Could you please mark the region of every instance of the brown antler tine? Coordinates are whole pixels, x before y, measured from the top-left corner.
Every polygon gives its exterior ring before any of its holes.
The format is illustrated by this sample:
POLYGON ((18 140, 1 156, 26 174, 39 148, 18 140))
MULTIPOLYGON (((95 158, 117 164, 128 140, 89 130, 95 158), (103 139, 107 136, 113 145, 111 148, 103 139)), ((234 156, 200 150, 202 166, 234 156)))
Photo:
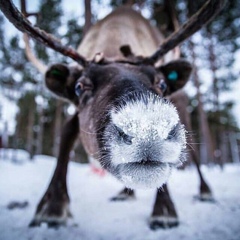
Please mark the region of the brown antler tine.
POLYGON ((167 52, 175 47, 189 37, 199 30, 206 24, 209 22, 218 14, 225 4, 226 0, 208 0, 198 12, 194 14, 191 18, 176 31, 167 38, 153 55, 149 57, 144 59, 144 62, 154 63, 159 59, 164 56, 167 52))
POLYGON ((51 48, 56 51, 62 54, 71 58, 76 61, 80 64, 84 66, 88 63, 86 59, 76 52, 73 48, 66 46, 63 45, 49 34, 42 30, 38 28, 32 26, 30 22, 22 15, 14 5, 11 0, 0 0, 0 8, 1 10, 11 23, 19 30, 26 33, 34 39, 35 39, 40 42, 46 46, 51 48))

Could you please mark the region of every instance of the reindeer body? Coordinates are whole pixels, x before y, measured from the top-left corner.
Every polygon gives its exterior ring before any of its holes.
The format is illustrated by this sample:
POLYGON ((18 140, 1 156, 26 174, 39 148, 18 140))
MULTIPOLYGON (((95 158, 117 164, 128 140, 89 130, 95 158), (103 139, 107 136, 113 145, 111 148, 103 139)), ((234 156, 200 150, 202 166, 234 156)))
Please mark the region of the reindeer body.
MULTIPOLYGON (((152 55, 164 38, 151 24, 138 13, 131 9, 123 7, 116 10, 91 28, 79 46, 78 52, 87 59, 95 59, 83 68, 79 67, 75 68, 60 64, 53 65, 46 73, 46 84, 49 89, 59 96, 69 100, 75 104, 78 112, 66 126, 63 131, 58 163, 51 185, 56 186, 59 179, 66 174, 66 164, 68 160, 66 153, 70 151, 73 141, 79 135, 82 143, 89 156, 99 161, 102 166, 130 188, 155 188, 160 187, 167 181, 172 168, 185 160, 186 139, 184 126, 180 123, 178 114, 174 106, 168 101, 164 97, 176 91, 184 86, 191 72, 190 64, 182 60, 177 60, 170 62, 176 55, 175 49, 171 51, 163 58, 154 64, 134 64, 134 61, 152 55), (178 77, 173 81, 168 77, 173 73, 178 77), (127 46, 127 54, 119 48, 127 46), (95 55, 99 53, 103 54, 99 60, 95 55)), ((50 222, 45 217, 44 209, 48 208, 50 212, 55 208, 47 205, 46 200, 51 191, 49 185, 49 189, 39 204, 36 215, 31 225, 37 225, 43 221, 50 222)), ((170 199, 167 203, 174 221, 170 221, 169 225, 176 225, 177 217, 173 204, 170 199)), ((158 192, 157 199, 169 194, 165 185, 165 192, 158 192)), ((62 195, 58 189, 60 197, 67 193, 66 185, 64 181, 62 195)), ((67 204, 65 208, 65 214, 69 212, 67 204)), ((153 222, 156 222, 154 209, 153 214, 153 222)), ((156 200, 155 208, 160 203, 156 200)), ((65 199, 69 199, 67 194, 65 199)), ((61 202, 66 204, 66 200, 61 202)), ((54 221, 59 222, 58 218, 54 221)))
POLYGON ((78 49, 79 53, 88 59, 93 59, 96 53, 103 52, 107 58, 116 59, 120 59, 125 58, 120 51, 120 47, 124 45, 129 45, 135 55, 149 56, 154 53, 163 39, 163 36, 144 18, 140 14, 128 7, 121 7, 116 10, 102 20, 98 22, 91 28, 82 41, 78 49))
MULTIPOLYGON (((130 47, 134 55, 143 57, 150 56, 155 52, 163 41, 164 37, 153 25, 140 14, 129 7, 124 6, 117 9, 106 17, 98 22, 93 26, 90 29, 80 44, 78 48, 78 52, 83 56, 88 59, 93 59, 96 54, 102 52, 106 58, 115 60, 126 59, 120 51, 120 47, 127 45, 130 47)), ((167 62, 176 58, 177 48, 167 53, 163 59, 161 59, 161 63, 167 62)))
MULTIPOLYGON (((70 101, 76 105, 78 112, 73 118, 66 123, 62 131, 58 161, 53 177, 47 190, 39 204, 34 218, 30 225, 35 226, 45 222, 52 226, 64 224, 71 215, 69 209, 69 199, 66 182, 67 167, 70 152, 79 134, 82 142, 89 155, 98 159, 102 165, 126 185, 132 187, 161 187, 166 181, 173 167, 183 160, 183 154, 186 143, 186 139, 184 127, 180 122, 179 116, 174 106, 169 102, 165 98, 184 86, 191 72, 191 65, 185 61, 179 60, 168 62, 176 58, 178 52, 174 48, 181 41, 198 30, 221 9, 224 0, 209 0, 196 15, 167 41, 163 42, 164 38, 151 24, 138 13, 129 8, 123 7, 118 9, 91 28, 79 46, 78 51, 82 57, 71 49, 56 43, 43 32, 29 25, 27 21, 19 19, 20 15, 16 10, 10 1, 0 0, 0 7, 4 13, 17 28, 28 33, 41 42, 64 54, 69 55, 84 66, 72 67, 61 64, 56 64, 49 68, 46 74, 46 86, 57 95, 70 101), (94 56, 99 52, 103 53, 105 59, 94 56), (124 50, 119 49, 124 46, 129 46, 124 50), (157 47, 161 44, 161 48, 157 47)), ((158 191, 156 200, 150 221, 150 227, 154 229, 161 227, 170 227, 178 225, 177 215, 173 204, 170 198, 167 187, 163 185, 164 192, 158 191)), ((129 196, 134 192, 124 188, 121 194, 129 196)), ((178 97, 173 100, 178 103, 178 97)))

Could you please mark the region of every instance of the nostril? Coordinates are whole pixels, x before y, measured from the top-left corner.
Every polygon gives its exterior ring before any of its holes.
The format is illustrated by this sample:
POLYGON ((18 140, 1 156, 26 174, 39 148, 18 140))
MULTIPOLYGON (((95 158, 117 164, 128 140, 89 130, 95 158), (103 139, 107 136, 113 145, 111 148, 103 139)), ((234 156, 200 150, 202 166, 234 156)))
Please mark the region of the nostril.
POLYGON ((127 145, 131 145, 132 143, 132 141, 133 137, 126 135, 123 137, 123 140, 127 145))
POLYGON ((123 130, 116 126, 115 126, 121 139, 122 139, 125 144, 130 145, 132 144, 132 141, 133 137, 128 135, 123 132, 123 130))
POLYGON ((178 131, 180 126, 179 122, 175 127, 174 125, 174 128, 170 131, 168 135, 167 140, 170 140, 176 137, 178 131))

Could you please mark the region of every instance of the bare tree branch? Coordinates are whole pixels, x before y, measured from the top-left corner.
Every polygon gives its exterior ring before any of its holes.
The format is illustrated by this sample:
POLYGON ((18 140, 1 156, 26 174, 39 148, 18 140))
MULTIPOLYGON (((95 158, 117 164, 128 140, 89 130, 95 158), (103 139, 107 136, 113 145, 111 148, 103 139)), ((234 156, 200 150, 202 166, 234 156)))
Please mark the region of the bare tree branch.
POLYGON ((0 0, 0 8, 1 10, 11 23, 19 30, 26 33, 33 38, 45 45, 62 54, 71 58, 76 61, 80 64, 84 66, 88 63, 86 59, 79 54, 73 48, 66 46, 62 45, 59 41, 49 34, 42 30, 36 27, 33 27, 29 21, 23 16, 13 4, 11 0, 0 0))
MULTIPOLYGON (((180 27, 175 7, 173 0, 164 0, 164 4, 167 12, 171 20, 171 24, 173 29, 173 31, 177 31, 179 28, 180 27)), ((178 44, 173 50, 174 56, 173 54, 173 59, 179 59, 181 54, 180 47, 178 44)))
POLYGON ((218 14, 225 4, 225 0, 208 0, 199 11, 195 14, 184 24, 176 31, 168 37, 154 54, 148 58, 144 59, 144 62, 153 63, 154 63, 159 59, 165 55, 168 51, 172 49, 199 30, 206 24, 210 21, 218 14))

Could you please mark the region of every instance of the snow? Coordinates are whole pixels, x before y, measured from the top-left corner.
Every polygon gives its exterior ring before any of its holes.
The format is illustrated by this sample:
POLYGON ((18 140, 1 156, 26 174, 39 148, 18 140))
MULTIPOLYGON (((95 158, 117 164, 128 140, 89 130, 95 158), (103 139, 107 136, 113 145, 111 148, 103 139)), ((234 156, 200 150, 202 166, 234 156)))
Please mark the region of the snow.
POLYGON ((174 171, 169 181, 169 187, 181 221, 179 227, 169 229, 153 231, 149 229, 147 222, 152 210, 155 192, 151 190, 137 190, 137 199, 127 202, 112 202, 108 200, 122 188, 121 183, 107 173, 103 178, 93 173, 88 165, 79 164, 71 162, 69 168, 68 180, 69 192, 71 200, 71 208, 74 218, 68 226, 55 229, 49 229, 44 225, 38 228, 28 228, 28 224, 33 216, 36 205, 43 194, 50 180, 56 162, 54 158, 43 156, 38 156, 32 161, 28 161, 28 155, 20 150, 17 155, 19 159, 15 162, 11 162, 11 154, 0 152, 0 240, 7 240, 21 239, 34 240, 50 239, 66 240, 81 239, 92 240, 150 240, 161 239, 168 240, 172 239, 195 240, 240 240, 240 164, 227 165, 223 171, 216 167, 202 169, 204 173, 210 183, 217 203, 198 202, 192 196, 198 192, 198 179, 195 169, 189 168, 184 171, 174 171), (8 210, 7 205, 12 201, 29 202, 29 206, 23 209, 8 210))
POLYGON ((152 137, 148 135, 158 136, 163 139, 167 138, 169 133, 173 127, 177 125, 179 118, 178 113, 174 105, 162 98, 161 98, 150 92, 146 94, 137 94, 134 100, 130 100, 126 99, 125 104, 119 109, 111 111, 111 117, 112 121, 115 125, 121 129, 128 135, 133 136, 138 139, 147 139, 152 137))

